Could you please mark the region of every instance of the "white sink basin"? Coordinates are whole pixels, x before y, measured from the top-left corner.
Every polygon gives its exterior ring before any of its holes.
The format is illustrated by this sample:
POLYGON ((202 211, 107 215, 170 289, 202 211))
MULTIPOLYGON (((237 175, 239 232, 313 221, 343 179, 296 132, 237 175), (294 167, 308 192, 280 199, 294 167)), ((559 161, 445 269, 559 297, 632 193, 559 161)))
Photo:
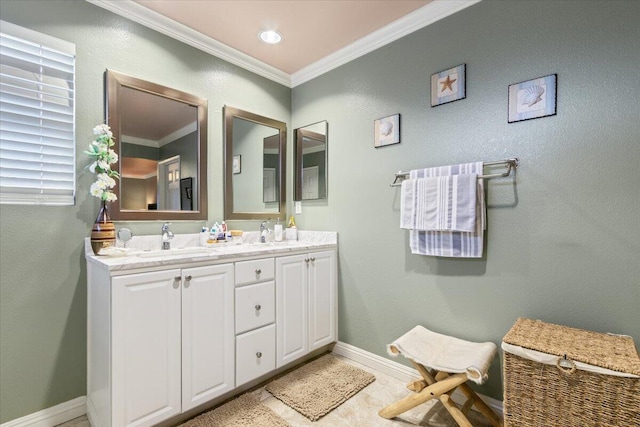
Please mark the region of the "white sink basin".
POLYGON ((184 255, 201 256, 208 255, 216 251, 212 249, 200 247, 188 247, 186 248, 179 248, 164 250, 145 251, 137 253, 135 255, 142 258, 161 257, 184 255))

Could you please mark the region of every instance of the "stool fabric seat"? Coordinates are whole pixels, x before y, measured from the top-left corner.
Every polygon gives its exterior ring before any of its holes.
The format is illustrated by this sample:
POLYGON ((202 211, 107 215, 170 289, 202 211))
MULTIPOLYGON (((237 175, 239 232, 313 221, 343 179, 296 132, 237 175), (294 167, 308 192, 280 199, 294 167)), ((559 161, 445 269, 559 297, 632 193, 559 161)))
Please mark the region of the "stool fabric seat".
POLYGON ((386 347, 388 352, 392 356, 397 356, 389 349, 394 345, 404 357, 434 369, 451 373, 466 373, 469 380, 482 385, 488 378, 488 370, 497 352, 497 345, 491 342, 476 343, 433 332, 422 326, 418 325, 386 347))
POLYGON ((381 417, 390 419, 434 398, 438 399, 461 427, 473 427, 466 415, 469 409, 473 406, 488 419, 493 427, 502 427, 502 419, 466 384, 469 380, 482 385, 488 378, 488 370, 497 352, 497 346, 492 342, 478 343, 464 340, 433 332, 422 326, 418 325, 387 346, 387 350, 392 357, 401 354, 409 360, 421 376, 421 380, 412 381, 407 386, 413 393, 396 402, 389 405, 379 411, 381 417), (468 398, 460 409, 450 396, 457 388, 468 398))

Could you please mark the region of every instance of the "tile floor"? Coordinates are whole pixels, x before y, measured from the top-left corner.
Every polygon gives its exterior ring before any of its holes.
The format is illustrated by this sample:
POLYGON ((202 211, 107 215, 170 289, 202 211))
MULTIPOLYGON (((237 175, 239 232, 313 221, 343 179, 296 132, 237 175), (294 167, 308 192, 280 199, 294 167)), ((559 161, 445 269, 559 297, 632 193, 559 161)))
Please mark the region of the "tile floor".
MULTIPOLYGON (((350 363, 372 373, 376 376, 376 380, 346 402, 316 422, 311 421, 275 398, 262 387, 251 392, 260 398, 263 403, 284 419, 293 427, 397 427, 406 426, 451 427, 458 426, 449 413, 436 401, 427 402, 391 420, 387 420, 377 415, 380 409, 410 393, 406 388, 406 384, 390 376, 348 359, 343 359, 350 363)), ((484 417, 475 411, 470 411, 468 417, 475 427, 486 427, 491 426, 484 417)), ((88 420, 84 416, 63 424, 57 427, 90 427, 88 420)))

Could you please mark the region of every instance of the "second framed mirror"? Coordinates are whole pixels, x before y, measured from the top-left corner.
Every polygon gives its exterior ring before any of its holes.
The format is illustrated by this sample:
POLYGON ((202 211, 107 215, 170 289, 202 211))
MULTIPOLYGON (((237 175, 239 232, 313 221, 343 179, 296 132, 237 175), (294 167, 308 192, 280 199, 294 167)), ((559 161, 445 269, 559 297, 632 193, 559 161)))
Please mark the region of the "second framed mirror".
POLYGON ((286 157, 286 123, 232 107, 224 106, 225 124, 225 218, 244 220, 284 220, 286 215, 285 161, 286 157))
POLYGON ((295 167, 294 186, 294 201, 323 199, 327 199, 328 175, 328 125, 327 121, 321 121, 296 129, 295 132, 295 156, 294 163, 295 167))

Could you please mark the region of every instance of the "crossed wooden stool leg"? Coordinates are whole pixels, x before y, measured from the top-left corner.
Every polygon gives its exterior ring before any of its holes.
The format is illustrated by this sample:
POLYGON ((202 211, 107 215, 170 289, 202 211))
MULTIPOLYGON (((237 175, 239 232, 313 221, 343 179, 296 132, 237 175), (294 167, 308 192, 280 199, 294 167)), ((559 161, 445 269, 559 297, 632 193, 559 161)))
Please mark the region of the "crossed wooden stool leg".
POLYGON ((473 406, 489 420, 494 427, 502 427, 502 422, 492 409, 486 405, 466 383, 469 379, 480 384, 487 379, 486 370, 495 356, 497 349, 494 343, 472 343, 432 332, 420 326, 418 326, 388 346, 389 353, 393 355, 402 354, 407 357, 423 378, 412 382, 407 386, 413 393, 379 411, 379 416, 390 419, 432 399, 438 399, 461 427, 473 427, 467 417, 468 410, 473 406), (467 399, 460 409, 452 400, 451 396, 458 386, 467 399), (415 351, 431 351, 431 356, 427 354, 420 357, 414 357, 415 351), (475 355, 469 356, 461 353, 475 350, 475 355), (434 366, 438 368, 428 370, 426 366, 434 366), (446 365, 451 365, 447 370, 446 365), (464 368, 459 367, 468 365, 464 368))

